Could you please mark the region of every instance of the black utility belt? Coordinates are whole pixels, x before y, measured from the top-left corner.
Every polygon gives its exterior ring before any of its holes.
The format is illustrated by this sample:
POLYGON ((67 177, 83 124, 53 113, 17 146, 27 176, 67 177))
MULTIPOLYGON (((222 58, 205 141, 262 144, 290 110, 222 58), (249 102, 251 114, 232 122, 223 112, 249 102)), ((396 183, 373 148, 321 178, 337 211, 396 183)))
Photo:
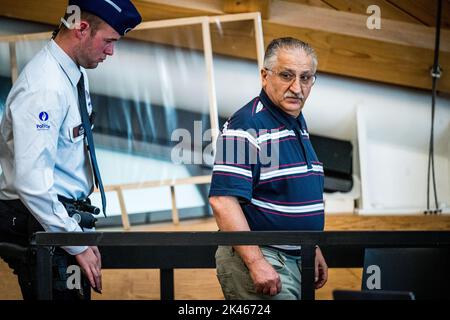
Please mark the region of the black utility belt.
POLYGON ((89 198, 82 200, 75 200, 66 198, 62 196, 58 195, 58 200, 63 204, 67 211, 69 216, 76 220, 82 229, 86 228, 91 229, 95 227, 95 224, 97 220, 94 216, 100 214, 100 209, 94 206, 92 206, 89 198))

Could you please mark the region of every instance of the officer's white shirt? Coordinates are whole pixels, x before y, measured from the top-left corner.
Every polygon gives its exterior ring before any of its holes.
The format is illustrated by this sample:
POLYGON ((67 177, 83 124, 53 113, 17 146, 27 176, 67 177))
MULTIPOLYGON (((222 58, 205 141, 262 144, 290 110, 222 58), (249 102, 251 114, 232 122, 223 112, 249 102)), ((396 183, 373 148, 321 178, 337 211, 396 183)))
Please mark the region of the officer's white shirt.
MULTIPOLYGON (((85 83, 88 111, 90 113, 92 109, 88 89, 88 79, 84 68, 80 70, 74 62, 52 39, 26 66, 14 85, 6 101, 6 107, 0 126, 0 162, 3 172, 0 178, 0 199, 7 200, 20 199, 40 223, 46 232, 65 232, 82 231, 76 221, 68 216, 67 212, 57 198, 58 194, 67 198, 76 199, 86 198, 93 190, 93 176, 87 150, 83 141, 84 135, 77 136, 76 129, 82 123, 78 103, 77 84, 83 71, 85 83)), ((66 251, 73 255, 80 253, 88 247, 63 247, 66 251)))

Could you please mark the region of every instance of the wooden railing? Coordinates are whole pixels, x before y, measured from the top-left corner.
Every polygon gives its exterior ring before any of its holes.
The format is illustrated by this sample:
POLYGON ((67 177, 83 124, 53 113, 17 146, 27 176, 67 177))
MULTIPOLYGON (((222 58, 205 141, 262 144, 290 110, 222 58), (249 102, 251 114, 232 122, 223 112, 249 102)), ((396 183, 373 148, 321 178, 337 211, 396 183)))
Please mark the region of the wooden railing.
MULTIPOLYGON (((175 186, 186 185, 190 185, 209 184, 211 181, 211 175, 205 175, 203 176, 197 176, 185 178, 150 181, 136 183, 109 185, 105 187, 105 192, 112 191, 116 192, 119 200, 122 223, 124 230, 130 230, 130 224, 123 192, 124 190, 128 190, 149 188, 162 187, 166 186, 170 188, 172 211, 172 220, 174 224, 179 224, 179 214, 177 206, 175 191, 175 186)), ((98 193, 98 190, 94 191, 98 193)))

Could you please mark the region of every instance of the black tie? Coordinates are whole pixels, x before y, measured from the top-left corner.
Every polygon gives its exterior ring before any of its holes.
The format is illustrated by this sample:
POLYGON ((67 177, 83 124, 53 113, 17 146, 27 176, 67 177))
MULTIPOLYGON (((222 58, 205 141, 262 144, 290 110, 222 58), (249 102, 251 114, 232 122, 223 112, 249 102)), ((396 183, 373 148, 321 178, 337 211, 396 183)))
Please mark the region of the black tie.
POLYGON ((97 162, 95 150, 93 137, 91 128, 91 124, 87 109, 86 102, 85 90, 83 73, 81 73, 81 77, 77 85, 79 106, 82 120, 82 124, 84 129, 84 133, 87 140, 87 148, 89 152, 92 166, 94 173, 95 183, 101 194, 103 212, 106 218, 106 199, 103 184, 101 178, 100 173, 97 162))

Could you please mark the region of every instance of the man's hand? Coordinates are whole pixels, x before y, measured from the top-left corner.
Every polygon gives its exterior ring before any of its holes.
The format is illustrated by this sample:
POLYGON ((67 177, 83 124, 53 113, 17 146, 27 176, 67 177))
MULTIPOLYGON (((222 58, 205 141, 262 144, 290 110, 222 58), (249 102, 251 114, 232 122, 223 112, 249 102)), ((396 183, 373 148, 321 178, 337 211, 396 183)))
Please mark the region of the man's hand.
POLYGON ((75 257, 79 265, 84 273, 88 279, 92 288, 97 291, 101 293, 102 287, 101 262, 100 252, 97 247, 89 247, 88 249, 77 255, 75 257))
POLYGON ((279 293, 282 287, 280 278, 278 274, 274 269, 265 259, 266 258, 261 258, 247 265, 249 269, 251 277, 255 286, 256 292, 261 294, 273 296, 279 293))
POLYGON ((328 277, 328 267, 323 256, 321 251, 319 247, 316 247, 315 264, 315 288, 318 289, 324 286, 327 281, 328 277))
POLYGON ((101 256, 100 252, 97 247, 98 246, 92 246, 90 247, 97 258, 98 260, 98 267, 100 271, 101 269, 101 256))
MULTIPOLYGON (((278 274, 272 266, 267 262, 258 246, 234 246, 235 249, 242 259, 248 268, 257 293, 274 296, 281 291, 281 281, 278 274)), ((230 196, 214 196, 209 198, 209 201, 214 213, 219 229, 223 231, 250 231, 248 223, 237 198, 230 196)))

